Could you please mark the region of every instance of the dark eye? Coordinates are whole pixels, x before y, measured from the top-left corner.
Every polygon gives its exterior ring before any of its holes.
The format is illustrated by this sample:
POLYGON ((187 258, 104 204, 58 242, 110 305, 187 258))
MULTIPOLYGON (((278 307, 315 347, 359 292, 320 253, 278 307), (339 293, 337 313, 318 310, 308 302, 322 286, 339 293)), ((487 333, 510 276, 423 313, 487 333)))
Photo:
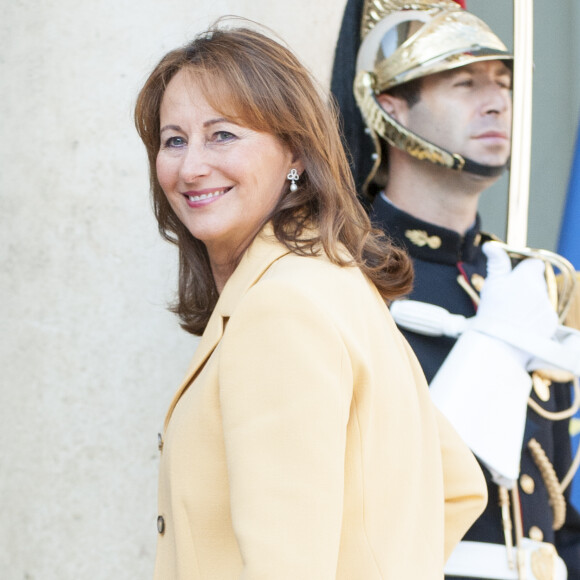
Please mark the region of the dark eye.
POLYGON ((183 137, 177 136, 172 136, 165 140, 163 144, 165 148, 176 148, 183 147, 186 143, 185 139, 183 137))
POLYGON ((460 79, 455 82, 455 86, 464 87, 469 87, 473 86, 473 80, 470 78, 462 78, 464 79, 460 79))

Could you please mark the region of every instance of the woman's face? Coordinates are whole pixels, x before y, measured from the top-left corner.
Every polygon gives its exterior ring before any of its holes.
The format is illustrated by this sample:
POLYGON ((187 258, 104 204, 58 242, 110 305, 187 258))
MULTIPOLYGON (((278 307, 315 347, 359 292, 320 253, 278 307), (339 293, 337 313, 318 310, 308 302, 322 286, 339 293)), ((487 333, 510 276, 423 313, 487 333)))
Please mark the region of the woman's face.
POLYGON ((290 169, 296 167, 301 172, 301 165, 294 162, 292 153, 274 136, 238 125, 224 117, 212 108, 191 76, 185 71, 181 71, 172 78, 165 91, 160 110, 161 143, 156 163, 159 182, 173 210, 192 235, 203 242, 207 248, 212 266, 225 264, 239 253, 239 249, 249 242, 264 218, 271 212, 282 195, 290 169))

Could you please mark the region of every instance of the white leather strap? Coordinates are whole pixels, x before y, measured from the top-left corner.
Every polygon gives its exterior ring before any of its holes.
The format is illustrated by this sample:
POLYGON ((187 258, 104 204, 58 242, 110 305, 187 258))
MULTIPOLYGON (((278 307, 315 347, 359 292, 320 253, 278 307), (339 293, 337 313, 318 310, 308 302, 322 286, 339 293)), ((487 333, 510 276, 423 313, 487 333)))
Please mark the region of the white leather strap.
POLYGON ((444 336, 457 337, 468 329, 476 330, 512 345, 528 353, 533 357, 528 370, 550 367, 570 372, 576 376, 580 376, 580 331, 564 326, 559 325, 554 336, 550 339, 538 336, 519 330, 500 320, 482 322, 475 317, 467 318, 461 315, 454 315, 443 308, 432 304, 411 300, 400 300, 392 303, 390 310, 394 319, 399 326, 417 333, 432 336, 444 336))
MULTIPOLYGON (((458 576, 491 580, 519 580, 517 568, 509 568, 507 557, 507 549, 505 545, 464 541, 459 544, 451 555, 445 567, 445 574, 451 576, 458 576)), ((567 580, 566 566, 561 558, 555 554, 555 550, 552 545, 524 538, 522 542, 522 549, 525 556, 526 580, 567 580), (553 559, 548 554, 554 554, 553 559)), ((516 562, 516 549, 513 548, 513 561, 516 562)))

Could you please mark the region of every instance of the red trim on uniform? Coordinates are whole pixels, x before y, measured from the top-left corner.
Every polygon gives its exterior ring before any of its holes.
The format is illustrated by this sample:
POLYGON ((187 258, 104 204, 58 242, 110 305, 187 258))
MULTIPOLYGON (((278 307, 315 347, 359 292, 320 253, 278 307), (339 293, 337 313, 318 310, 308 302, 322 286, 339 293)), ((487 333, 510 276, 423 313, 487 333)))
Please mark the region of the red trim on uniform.
MULTIPOLYGON (((460 261, 456 263, 457 268, 462 276, 469 286, 473 287, 469 278, 469 277, 464 268, 464 263, 460 261)), ((472 302, 475 309, 477 311, 478 304, 472 299, 472 302)))

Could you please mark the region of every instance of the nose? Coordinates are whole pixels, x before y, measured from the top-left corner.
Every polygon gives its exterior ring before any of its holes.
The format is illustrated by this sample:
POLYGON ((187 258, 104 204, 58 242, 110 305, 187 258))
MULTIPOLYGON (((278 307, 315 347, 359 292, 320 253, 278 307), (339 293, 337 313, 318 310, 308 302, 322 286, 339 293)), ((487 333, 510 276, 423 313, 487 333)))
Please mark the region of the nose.
POLYGON ((491 114, 500 114, 508 112, 511 107, 511 92, 506 88, 499 85, 494 81, 490 79, 482 89, 483 98, 482 103, 482 112, 484 115, 491 114))
POLYGON ((185 153, 182 158, 179 170, 181 180, 186 183, 191 183, 199 178, 207 175, 210 170, 209 157, 208 153, 203 144, 190 141, 188 145, 185 153))

